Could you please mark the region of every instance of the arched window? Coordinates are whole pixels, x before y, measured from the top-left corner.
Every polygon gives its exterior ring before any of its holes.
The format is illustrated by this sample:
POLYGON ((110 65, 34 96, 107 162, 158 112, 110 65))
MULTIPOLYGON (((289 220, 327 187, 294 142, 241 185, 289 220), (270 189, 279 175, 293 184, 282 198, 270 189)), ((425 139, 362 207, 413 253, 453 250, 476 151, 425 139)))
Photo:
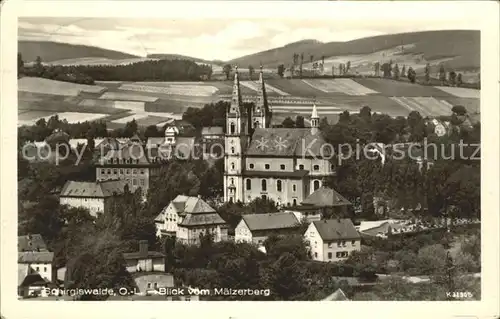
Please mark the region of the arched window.
POLYGON ((319 189, 320 185, 320 181, 316 180, 315 179, 313 186, 314 191, 317 191, 315 190, 319 189))
POLYGON ((230 125, 230 129, 232 135, 233 134, 235 133, 235 125, 233 121, 230 125))
POLYGON ((233 163, 231 163, 231 169, 234 170, 235 168, 235 164, 233 163))
POLYGON ((231 147, 231 153, 234 154, 235 152, 235 148, 233 147, 231 147))
POLYGON ((278 180, 276 186, 277 184, 277 191, 280 192, 282 191, 282 181, 280 180, 278 180))
POLYGON ((234 185, 234 180, 235 179, 231 178, 231 185, 234 185))
POLYGON ((262 191, 267 191, 267 182, 264 178, 261 182, 261 185, 262 191))
POLYGON ((293 206, 296 206, 297 204, 297 200, 295 199, 293 199, 293 206))
POLYGON ((251 181, 252 180, 248 179, 246 181, 246 190, 251 190, 251 181))

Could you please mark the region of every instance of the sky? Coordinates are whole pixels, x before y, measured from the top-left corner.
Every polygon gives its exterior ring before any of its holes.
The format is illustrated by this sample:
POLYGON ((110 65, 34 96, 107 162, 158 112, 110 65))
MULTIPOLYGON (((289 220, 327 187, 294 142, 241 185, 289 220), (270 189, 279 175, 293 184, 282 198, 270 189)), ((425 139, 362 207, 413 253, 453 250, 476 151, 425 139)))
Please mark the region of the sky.
POLYGON ((416 20, 410 23, 404 18, 381 22, 375 19, 343 21, 332 19, 262 19, 253 18, 241 19, 221 18, 213 19, 179 19, 89 18, 18 18, 18 34, 19 40, 51 41, 94 46, 128 53, 140 56, 157 53, 180 54, 208 60, 229 60, 246 55, 274 48, 305 39, 314 39, 322 42, 347 41, 365 37, 395 33, 431 30, 460 29, 477 29, 474 23, 463 20, 455 23, 439 20, 416 20))

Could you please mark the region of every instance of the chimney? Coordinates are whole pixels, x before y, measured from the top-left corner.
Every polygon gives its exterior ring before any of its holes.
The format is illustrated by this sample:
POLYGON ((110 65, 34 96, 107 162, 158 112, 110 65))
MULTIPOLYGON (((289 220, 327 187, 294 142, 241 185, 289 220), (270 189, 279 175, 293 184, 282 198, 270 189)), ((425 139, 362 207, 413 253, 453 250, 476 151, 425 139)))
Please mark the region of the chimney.
POLYGON ((140 240, 139 243, 139 254, 142 256, 146 256, 148 253, 148 241, 146 240, 140 240))

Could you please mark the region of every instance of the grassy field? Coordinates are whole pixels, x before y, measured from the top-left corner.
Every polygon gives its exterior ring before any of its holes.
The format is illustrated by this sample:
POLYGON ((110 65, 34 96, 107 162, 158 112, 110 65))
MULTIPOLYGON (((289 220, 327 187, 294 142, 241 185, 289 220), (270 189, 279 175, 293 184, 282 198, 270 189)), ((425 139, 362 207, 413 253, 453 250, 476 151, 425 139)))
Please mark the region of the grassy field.
MULTIPOLYGON (((221 99, 230 100, 233 81, 181 82, 100 82, 95 86, 82 85, 36 78, 21 78, 19 82, 19 123, 34 123, 37 119, 59 113, 69 121, 76 121, 78 116, 73 113, 82 113, 81 120, 90 120, 101 119, 113 126, 121 125, 134 118, 138 121, 139 125, 156 125, 181 116, 188 107, 200 108, 207 104, 221 99)), ((357 112, 364 106, 369 106, 373 112, 388 114, 392 116, 406 116, 412 111, 418 111, 423 116, 451 115, 452 105, 464 105, 472 115, 479 112, 479 91, 470 89, 456 88, 442 88, 376 78, 357 78, 353 79, 272 79, 266 81, 269 100, 275 119, 301 115, 308 118, 312 110, 312 103, 316 102, 319 115, 335 121, 342 111, 357 112)), ((255 100, 257 91, 257 83, 241 81, 246 84, 240 86, 244 100, 255 100)))

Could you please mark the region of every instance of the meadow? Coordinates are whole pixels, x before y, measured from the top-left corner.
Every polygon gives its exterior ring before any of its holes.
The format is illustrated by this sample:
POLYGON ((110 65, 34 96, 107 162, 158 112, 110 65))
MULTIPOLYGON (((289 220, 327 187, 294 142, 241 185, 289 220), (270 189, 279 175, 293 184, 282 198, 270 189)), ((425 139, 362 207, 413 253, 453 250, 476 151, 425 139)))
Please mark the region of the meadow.
MULTIPOLYGON (((41 118, 46 118, 54 114, 70 122, 103 120, 115 127, 134 119, 142 126, 161 125, 175 118, 181 118, 183 113, 188 107, 201 108, 206 104, 231 99, 233 81, 179 82, 99 82, 95 85, 83 85, 38 78, 19 78, 18 125, 34 123, 41 118)), ((301 115, 308 118, 312 110, 312 104, 316 102, 319 115, 334 121, 342 111, 358 112, 361 107, 368 106, 375 112, 388 114, 392 116, 406 116, 412 111, 418 111, 423 116, 450 115, 453 105, 463 105, 472 114, 479 114, 479 90, 451 87, 435 87, 377 78, 323 79, 270 79, 265 81, 269 104, 273 112, 273 122, 278 123, 281 117, 301 115)), ((259 82, 251 81, 241 81, 240 90, 244 101, 255 101, 259 82)))

